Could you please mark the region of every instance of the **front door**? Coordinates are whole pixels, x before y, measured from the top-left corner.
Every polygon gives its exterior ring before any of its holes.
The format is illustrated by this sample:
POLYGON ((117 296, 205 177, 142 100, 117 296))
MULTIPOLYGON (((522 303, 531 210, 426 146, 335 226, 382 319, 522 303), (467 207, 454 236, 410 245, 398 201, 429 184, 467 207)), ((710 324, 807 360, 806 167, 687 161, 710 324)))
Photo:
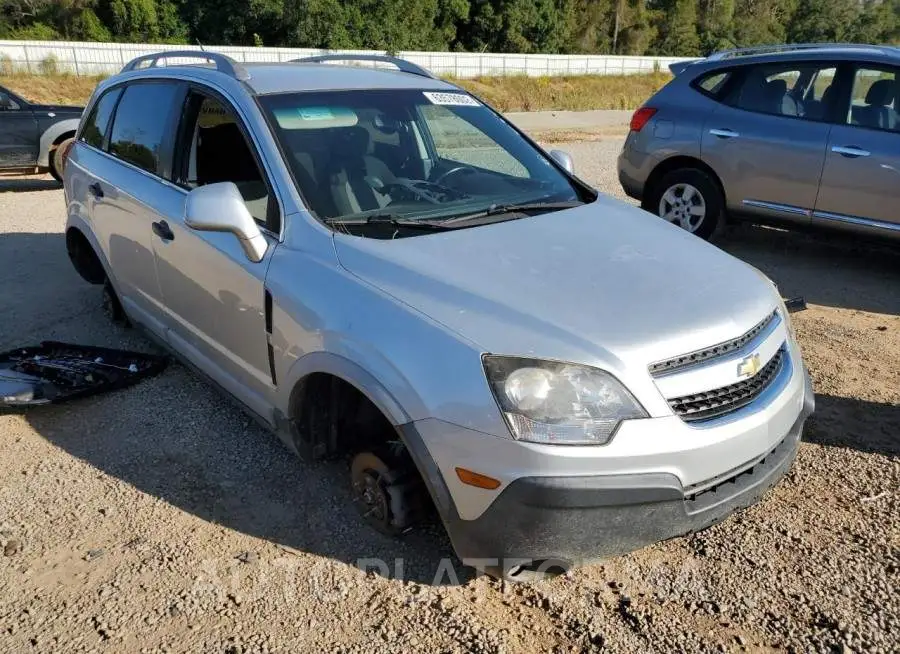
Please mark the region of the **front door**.
POLYGON ((851 98, 849 104, 845 102, 840 124, 834 126, 829 140, 822 180, 813 218, 814 224, 900 235, 900 210, 897 199, 900 180, 900 68, 865 65, 854 70, 851 98))
POLYGON ((269 359, 265 312, 265 276, 276 242, 277 205, 244 129, 235 112, 223 99, 200 91, 188 93, 175 151, 183 154, 175 160, 173 181, 186 191, 207 184, 226 181, 236 183, 250 212, 259 223, 269 243, 268 251, 262 261, 254 263, 247 259, 236 237, 227 233, 193 231, 184 224, 183 211, 166 219, 170 234, 153 238, 157 274, 162 292, 170 344, 258 415, 272 422, 274 381, 269 359))
POLYGON ((829 103, 828 94, 836 69, 829 64, 792 62, 754 66, 741 70, 742 76, 729 94, 707 119, 703 130, 701 150, 702 159, 714 169, 721 179, 726 193, 729 211, 809 224, 825 156, 825 148, 830 128, 824 108, 829 103))
POLYGON ((29 105, 7 91, 0 86, 0 168, 14 168, 35 166, 37 161, 39 142, 38 125, 29 105))

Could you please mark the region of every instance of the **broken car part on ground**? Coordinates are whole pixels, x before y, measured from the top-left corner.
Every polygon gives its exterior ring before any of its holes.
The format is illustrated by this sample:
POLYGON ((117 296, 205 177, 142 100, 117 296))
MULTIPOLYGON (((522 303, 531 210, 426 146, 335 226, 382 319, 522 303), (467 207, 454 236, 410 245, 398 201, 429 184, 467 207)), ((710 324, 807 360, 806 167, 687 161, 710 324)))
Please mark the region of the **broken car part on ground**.
POLYGON ((126 387, 162 371, 167 363, 165 357, 129 351, 45 341, 38 346, 19 348, 0 354, 0 407, 19 407, 56 403, 126 387))

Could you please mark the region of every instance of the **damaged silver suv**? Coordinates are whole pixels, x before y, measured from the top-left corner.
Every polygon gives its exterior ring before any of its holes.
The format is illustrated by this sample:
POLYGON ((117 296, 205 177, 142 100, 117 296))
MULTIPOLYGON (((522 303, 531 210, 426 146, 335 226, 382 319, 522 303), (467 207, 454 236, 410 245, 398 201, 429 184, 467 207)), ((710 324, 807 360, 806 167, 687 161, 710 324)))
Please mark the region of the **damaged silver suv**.
POLYGON ((510 579, 524 579, 704 528, 757 500, 786 473, 796 453, 803 423, 814 407, 810 383, 778 291, 761 273, 685 232, 590 188, 573 175, 571 159, 561 152, 547 154, 479 99, 403 60, 371 56, 361 63, 393 64, 398 70, 327 64, 331 57, 277 64, 242 65, 215 53, 172 52, 138 58, 100 85, 89 103, 65 172, 68 252, 76 269, 87 281, 102 285, 112 317, 131 321, 214 381, 303 457, 347 457, 354 498, 365 520, 387 533, 403 533, 434 504, 462 561, 510 579))

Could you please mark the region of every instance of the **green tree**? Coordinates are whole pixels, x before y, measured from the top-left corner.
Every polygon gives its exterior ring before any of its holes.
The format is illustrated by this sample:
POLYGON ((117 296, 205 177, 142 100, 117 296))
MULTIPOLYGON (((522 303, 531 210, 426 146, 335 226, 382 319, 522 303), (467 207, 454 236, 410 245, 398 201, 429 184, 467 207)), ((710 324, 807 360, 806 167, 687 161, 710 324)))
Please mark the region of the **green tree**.
POLYGON ((787 36, 789 41, 794 42, 816 43, 821 42, 842 42, 847 40, 853 26, 859 17, 860 7, 859 2, 849 2, 845 0, 800 0, 792 16, 787 36))
POLYGON ((533 53, 538 52, 557 53, 564 50, 569 40, 568 32, 570 25, 567 19, 569 0, 473 0, 464 44, 468 49, 507 52, 533 53))
POLYGON ((654 52, 671 56, 697 56, 700 52, 700 39, 697 29, 698 20, 696 0, 667 0, 658 4, 657 18, 660 22, 660 38, 653 48, 654 52))
POLYGON ((786 26, 795 8, 795 0, 736 0, 732 25, 735 46, 743 47, 764 44, 784 43, 786 39, 786 26))
POLYGON ((735 0, 701 0, 698 7, 699 15, 700 50, 705 54, 734 47, 734 38, 732 26, 735 9, 735 0))

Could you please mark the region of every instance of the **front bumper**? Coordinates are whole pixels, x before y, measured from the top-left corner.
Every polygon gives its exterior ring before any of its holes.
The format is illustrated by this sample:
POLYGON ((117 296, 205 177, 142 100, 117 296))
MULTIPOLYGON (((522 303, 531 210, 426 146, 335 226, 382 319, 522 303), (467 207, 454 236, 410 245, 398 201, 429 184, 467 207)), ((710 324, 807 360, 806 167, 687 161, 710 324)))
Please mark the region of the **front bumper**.
POLYGON ((472 521, 456 520, 447 525, 458 556, 465 561, 495 559, 506 568, 527 562, 551 560, 574 565, 630 552, 650 544, 702 530, 723 520, 732 513, 755 503, 784 476, 796 456, 805 416, 801 416, 784 439, 773 449, 744 471, 694 495, 688 495, 675 476, 663 474, 582 477, 532 477, 519 479, 508 486, 482 516, 472 521))
POLYGON ((506 484, 477 518, 463 519, 458 509, 466 510, 458 487, 447 489, 448 474, 441 473, 422 441, 412 453, 420 463, 457 555, 466 563, 478 567, 513 567, 526 562, 555 561, 571 566, 629 552, 653 543, 694 532, 718 523, 735 511, 755 503, 786 474, 796 456, 805 419, 813 412, 814 400, 810 380, 800 365, 797 404, 788 402, 781 412, 794 411, 791 420, 766 450, 726 472, 686 486, 677 475, 663 471, 594 475, 523 475, 506 484))

